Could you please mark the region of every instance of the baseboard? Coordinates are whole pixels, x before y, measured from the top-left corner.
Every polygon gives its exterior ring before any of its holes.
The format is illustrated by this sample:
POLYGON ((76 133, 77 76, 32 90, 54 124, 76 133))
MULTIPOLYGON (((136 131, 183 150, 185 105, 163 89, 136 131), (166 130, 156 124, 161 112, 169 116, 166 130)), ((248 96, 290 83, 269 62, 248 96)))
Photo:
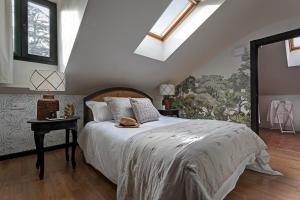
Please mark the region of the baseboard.
MULTIPOLYGON (((4 155, 1 155, 0 157, 0 161, 4 160, 11 159, 15 158, 29 155, 36 154, 36 149, 32 149, 34 150, 31 150, 20 152, 4 155)), ((45 153, 47 151, 51 151, 59 149, 65 148, 66 144, 61 144, 57 145, 46 147, 44 149, 45 153)), ((70 146, 73 144, 71 143, 68 145, 70 146)))

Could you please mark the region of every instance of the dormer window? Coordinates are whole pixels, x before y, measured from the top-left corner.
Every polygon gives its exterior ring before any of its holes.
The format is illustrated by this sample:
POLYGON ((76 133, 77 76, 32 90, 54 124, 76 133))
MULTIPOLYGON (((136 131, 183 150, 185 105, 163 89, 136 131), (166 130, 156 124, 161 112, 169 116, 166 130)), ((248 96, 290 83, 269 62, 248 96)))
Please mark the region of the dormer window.
POLYGON ((161 41, 164 41, 176 28, 194 9, 196 6, 200 1, 198 0, 173 0, 168 7, 161 16, 148 33, 148 35, 152 37, 161 41))
POLYGON ((293 51, 300 50, 300 37, 295 37, 297 38, 290 39, 289 42, 289 47, 290 51, 293 51))

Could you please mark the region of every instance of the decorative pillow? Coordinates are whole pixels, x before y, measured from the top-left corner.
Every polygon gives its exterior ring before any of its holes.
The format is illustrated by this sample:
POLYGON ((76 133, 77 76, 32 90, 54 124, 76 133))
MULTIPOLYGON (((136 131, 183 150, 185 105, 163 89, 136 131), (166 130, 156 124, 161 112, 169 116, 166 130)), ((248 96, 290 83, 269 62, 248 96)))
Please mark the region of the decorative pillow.
POLYGON ((151 121, 155 121, 159 120, 160 115, 157 109, 155 108, 149 98, 131 98, 130 101, 135 117, 139 123, 143 123, 151 121))
POLYGON ((86 101, 86 105, 92 110, 94 121, 99 122, 112 120, 113 118, 112 113, 110 111, 106 102, 86 101))
POLYGON ((120 122, 120 119, 123 117, 129 117, 134 118, 134 116, 131 104, 129 98, 119 97, 105 97, 104 99, 106 102, 112 114, 115 121, 116 122, 120 122))

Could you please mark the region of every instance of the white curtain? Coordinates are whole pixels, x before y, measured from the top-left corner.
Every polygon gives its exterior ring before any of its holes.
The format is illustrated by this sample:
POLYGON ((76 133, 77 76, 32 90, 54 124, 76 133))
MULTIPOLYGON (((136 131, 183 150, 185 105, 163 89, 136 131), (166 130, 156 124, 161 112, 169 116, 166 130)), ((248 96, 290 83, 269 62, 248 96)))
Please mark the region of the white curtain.
POLYGON ((0 83, 12 83, 13 81, 13 37, 12 16, 12 0, 0 0, 0 83))

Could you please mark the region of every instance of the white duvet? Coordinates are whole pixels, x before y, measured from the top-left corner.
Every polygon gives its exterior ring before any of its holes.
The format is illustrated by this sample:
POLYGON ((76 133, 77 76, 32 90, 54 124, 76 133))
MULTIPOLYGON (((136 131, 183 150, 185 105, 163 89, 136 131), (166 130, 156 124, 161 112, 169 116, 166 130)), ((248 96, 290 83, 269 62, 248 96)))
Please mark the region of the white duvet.
POLYGON ((182 119, 178 118, 161 116, 159 121, 149 122, 141 124, 139 128, 118 128, 114 126, 116 124, 112 121, 98 122, 88 122, 79 135, 78 139, 78 143, 84 154, 87 163, 91 164, 94 168, 98 170, 109 179, 114 183, 117 184, 118 176, 118 171, 120 164, 121 159, 122 149, 127 140, 131 137, 145 131, 150 130, 154 128, 161 127, 186 121, 186 119, 182 119))
POLYGON ((244 125, 212 120, 186 120, 175 118, 162 117, 160 121, 143 124, 139 129, 118 129, 113 126, 113 122, 89 123, 79 137, 79 143, 84 153, 87 162, 91 164, 113 182, 118 184, 118 200, 152 200, 191 199, 214 200, 223 199, 234 187, 240 175, 246 167, 257 171, 274 175, 281 174, 272 170, 268 164, 269 158, 264 142, 253 132, 244 125))

